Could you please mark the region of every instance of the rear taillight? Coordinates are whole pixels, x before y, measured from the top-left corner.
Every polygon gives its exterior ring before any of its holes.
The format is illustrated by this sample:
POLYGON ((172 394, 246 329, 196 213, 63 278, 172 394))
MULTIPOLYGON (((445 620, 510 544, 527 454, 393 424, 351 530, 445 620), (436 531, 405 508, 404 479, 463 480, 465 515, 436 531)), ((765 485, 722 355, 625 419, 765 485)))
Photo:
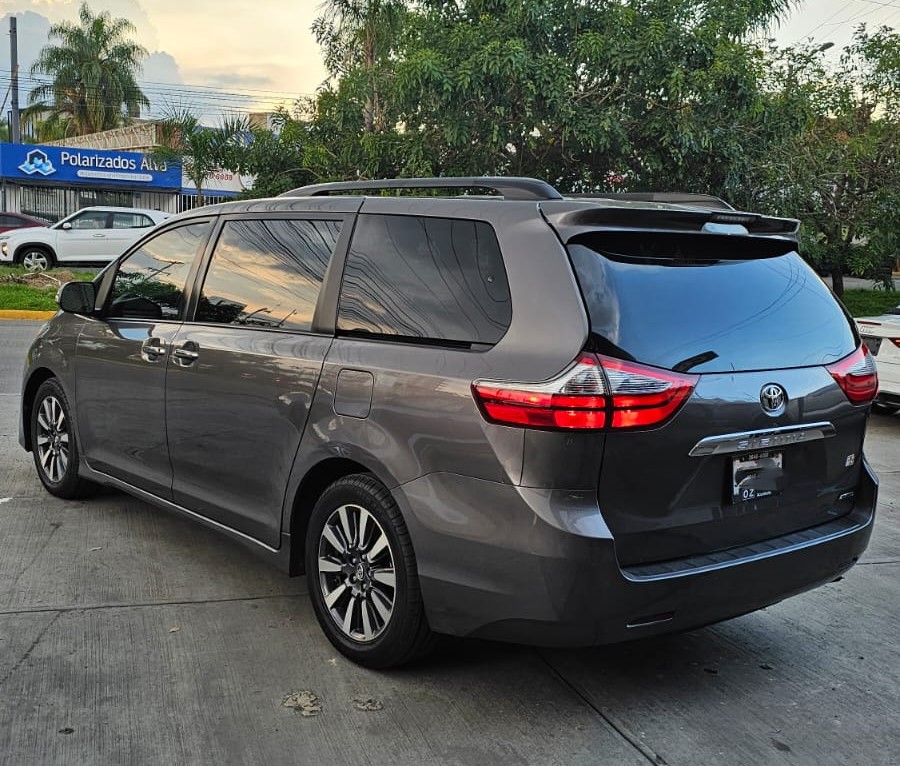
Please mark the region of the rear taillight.
POLYGON ((847 357, 826 367, 829 372, 844 392, 850 402, 857 404, 866 404, 875 398, 878 388, 878 379, 875 363, 867 347, 863 344, 847 357))
POLYGON ((889 340, 896 346, 900 349, 900 338, 890 338, 889 340))
POLYGON ((473 394, 487 420, 506 425, 548 429, 583 430, 646 428, 660 425, 674 415, 693 390, 699 376, 680 374, 594 354, 582 353, 572 365, 552 380, 536 384, 486 381, 476 381, 472 386, 473 394))

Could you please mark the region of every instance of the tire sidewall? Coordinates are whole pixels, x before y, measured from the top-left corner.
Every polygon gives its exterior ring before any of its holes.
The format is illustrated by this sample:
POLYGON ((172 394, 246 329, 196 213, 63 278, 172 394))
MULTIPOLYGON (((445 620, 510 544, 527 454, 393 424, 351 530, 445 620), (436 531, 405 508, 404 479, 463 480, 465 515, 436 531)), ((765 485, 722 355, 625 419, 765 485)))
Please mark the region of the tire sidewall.
POLYGON ((305 558, 308 589, 315 613, 327 637, 342 653, 364 664, 388 664, 415 625, 415 609, 420 605, 413 602, 419 599, 414 562, 404 555, 397 528, 403 522, 398 508, 388 493, 389 503, 378 497, 378 491, 388 492, 375 478, 357 475, 340 480, 327 489, 320 497, 311 514, 305 544, 305 558), (377 520, 388 539, 395 570, 396 583, 394 607, 388 626, 375 640, 365 643, 355 641, 345 635, 335 623, 324 601, 319 579, 318 562, 318 551, 321 532, 327 520, 336 509, 345 504, 354 504, 363 507, 377 520))
POLYGON ((49 270, 53 268, 56 262, 53 252, 47 248, 40 246, 27 246, 22 248, 21 248, 16 258, 16 263, 20 265, 24 266, 25 257, 30 253, 40 253, 44 255, 47 261, 47 268, 44 270, 49 270))

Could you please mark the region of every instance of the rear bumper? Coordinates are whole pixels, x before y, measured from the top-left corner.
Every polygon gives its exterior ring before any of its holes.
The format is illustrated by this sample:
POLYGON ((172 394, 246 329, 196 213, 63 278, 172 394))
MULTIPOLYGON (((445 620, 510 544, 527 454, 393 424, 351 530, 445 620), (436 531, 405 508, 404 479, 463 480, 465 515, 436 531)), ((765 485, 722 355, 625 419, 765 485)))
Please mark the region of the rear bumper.
POLYGON ((699 627, 750 612, 828 582, 852 567, 869 543, 877 498, 877 480, 866 462, 853 511, 842 518, 802 532, 715 555, 667 562, 663 565, 622 569, 617 562, 614 542, 590 493, 526 489, 447 474, 431 474, 395 489, 416 550, 427 614, 432 628, 439 632, 550 646, 583 646, 616 642, 699 627), (473 512, 471 498, 480 498, 478 510, 473 512))

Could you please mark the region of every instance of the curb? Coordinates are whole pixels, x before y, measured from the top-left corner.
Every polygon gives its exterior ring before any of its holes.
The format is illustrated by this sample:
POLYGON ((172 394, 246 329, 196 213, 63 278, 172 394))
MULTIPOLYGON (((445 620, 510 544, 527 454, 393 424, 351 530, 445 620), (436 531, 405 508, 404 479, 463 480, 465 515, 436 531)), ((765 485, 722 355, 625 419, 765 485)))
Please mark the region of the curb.
POLYGON ((0 310, 0 320, 31 320, 46 321, 56 315, 57 311, 43 311, 21 310, 0 310))

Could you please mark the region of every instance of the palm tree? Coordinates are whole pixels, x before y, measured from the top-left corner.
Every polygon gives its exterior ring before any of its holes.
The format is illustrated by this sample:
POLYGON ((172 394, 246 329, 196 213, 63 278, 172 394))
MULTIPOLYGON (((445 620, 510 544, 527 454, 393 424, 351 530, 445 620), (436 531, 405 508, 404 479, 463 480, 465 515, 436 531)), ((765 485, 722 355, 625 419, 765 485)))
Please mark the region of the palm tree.
POLYGON ((31 69, 32 75, 49 75, 53 80, 39 85, 29 93, 29 113, 66 122, 66 134, 83 135, 117 127, 140 115, 141 107, 149 107, 149 101, 139 88, 136 78, 147 50, 127 37, 136 31, 134 25, 125 18, 112 18, 108 11, 94 15, 86 3, 82 3, 79 12, 80 25, 64 22, 52 25, 49 32, 51 43, 43 48, 31 69))
POLYGON ((187 111, 173 113, 157 123, 157 145, 148 153, 151 159, 158 162, 181 163, 184 173, 196 187, 198 207, 205 203, 203 187, 210 173, 220 169, 235 170, 240 163, 241 150, 247 140, 249 128, 245 119, 240 117, 223 118, 218 127, 203 126, 197 117, 187 111))

